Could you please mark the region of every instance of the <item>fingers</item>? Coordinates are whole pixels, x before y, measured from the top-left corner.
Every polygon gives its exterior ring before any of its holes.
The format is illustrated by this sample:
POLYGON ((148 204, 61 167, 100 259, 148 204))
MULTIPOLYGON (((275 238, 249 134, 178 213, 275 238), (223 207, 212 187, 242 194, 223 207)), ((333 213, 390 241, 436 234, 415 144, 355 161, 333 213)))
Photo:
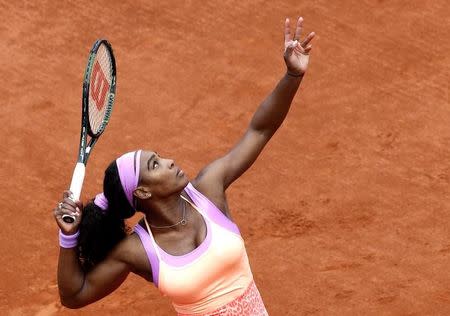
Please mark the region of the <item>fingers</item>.
POLYGON ((311 52, 312 45, 311 44, 309 45, 304 49, 304 53, 307 54, 309 54, 310 50, 311 52))
POLYGON ((58 225, 63 233, 67 234, 71 234, 76 232, 81 221, 82 215, 82 211, 78 207, 74 208, 71 204, 64 202, 60 202, 54 210, 54 217, 58 225), (67 215, 73 217, 74 221, 69 223, 64 221, 63 215, 67 215))
POLYGON ((303 22, 303 17, 299 17, 297 21, 296 29, 294 37, 294 40, 299 40, 301 35, 302 28, 303 22))
POLYGON ((72 216, 79 216, 81 215, 81 211, 83 208, 82 202, 78 201, 74 201, 71 197, 71 192, 66 190, 63 194, 63 199, 58 203, 56 208, 54 210, 54 214, 56 218, 60 218, 65 214, 72 216))
POLYGON ((66 224, 63 219, 63 215, 67 215, 75 217, 75 221, 76 221, 80 214, 77 212, 73 212, 64 208, 62 208, 56 207, 54 210, 54 216, 60 227, 65 226, 66 224))
POLYGON ((83 204, 79 201, 74 201, 72 198, 72 192, 66 190, 63 194, 63 198, 57 205, 54 209, 53 212, 54 217, 59 227, 64 234, 68 235, 75 233, 79 228, 81 222, 82 216, 83 204), (74 222, 70 221, 66 222, 66 215, 74 218, 74 222))
POLYGON ((286 57, 291 55, 294 50, 295 49, 299 46, 297 41, 294 41, 290 40, 287 44, 286 42, 285 55, 286 57))
MULTIPOLYGON (((309 33, 303 41, 300 41, 300 37, 302 32, 303 26, 303 17, 299 17, 298 19, 294 36, 292 38, 290 27, 290 22, 289 18, 286 18, 285 23, 285 47, 287 51, 291 45, 297 46, 297 41, 300 42, 300 46, 305 50, 308 48, 309 44, 316 34, 313 32, 309 33)), ((309 47, 308 52, 310 49, 309 47)))
POLYGON ((301 33, 302 29, 303 19, 302 17, 299 17, 297 21, 297 23, 295 32, 294 37, 292 37, 291 32, 290 26, 290 22, 289 18, 286 18, 285 23, 285 43, 287 44, 289 41, 294 40, 299 40, 301 33))
POLYGON ((289 18, 286 18, 285 23, 285 43, 289 42, 290 40, 291 42, 292 36, 291 38, 290 22, 289 18))
POLYGON ((66 190, 65 192, 64 190, 63 197, 64 201, 68 201, 66 202, 70 204, 75 208, 77 207, 80 209, 84 208, 82 202, 78 200, 74 200, 73 195, 73 194, 70 190, 66 190), (74 203, 70 203, 70 201, 72 202, 74 203))
POLYGON ((315 32, 310 32, 312 33, 309 33, 305 39, 301 42, 301 46, 305 48, 306 49, 308 45, 315 36, 315 32))
POLYGON ((302 42, 302 44, 300 44, 297 40, 293 41, 292 40, 288 42, 288 43, 285 50, 285 57, 289 56, 294 52, 298 54, 301 54, 308 55, 311 50, 312 46, 311 44, 310 44, 305 47, 302 42))
POLYGON ((65 190, 63 193, 63 198, 70 198, 72 196, 72 192, 69 190, 65 190))
POLYGON ((83 205, 81 201, 77 201, 75 202, 76 206, 77 208, 78 206, 78 209, 82 210, 83 209, 83 205))
POLYGON ((64 205, 69 206, 75 209, 77 206, 76 202, 71 199, 72 198, 66 197, 62 200, 63 204, 64 205))
POLYGON ((77 216, 81 214, 81 209, 72 201, 68 198, 65 198, 63 202, 58 203, 58 205, 55 210, 55 215, 61 216, 65 214, 73 216, 77 216))

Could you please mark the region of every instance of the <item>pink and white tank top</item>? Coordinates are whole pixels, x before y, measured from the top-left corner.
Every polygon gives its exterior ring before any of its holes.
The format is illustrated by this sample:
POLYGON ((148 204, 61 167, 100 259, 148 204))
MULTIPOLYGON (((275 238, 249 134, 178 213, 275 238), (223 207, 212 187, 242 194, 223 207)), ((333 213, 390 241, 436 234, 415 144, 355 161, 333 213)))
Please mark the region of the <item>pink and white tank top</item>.
MULTIPOLYGON (((225 306, 244 295, 247 289, 253 285, 253 278, 243 240, 237 226, 228 218, 206 197, 189 183, 184 189, 194 203, 186 199, 204 218, 207 228, 206 238, 196 249, 187 254, 178 256, 171 255, 159 247, 152 235, 150 229, 147 224, 147 231, 137 223, 134 230, 139 236, 147 254, 151 266, 153 277, 153 282, 163 295, 170 297, 175 310, 180 314, 206 314, 225 306)), ((259 304, 264 308, 262 301, 259 295, 259 304)))

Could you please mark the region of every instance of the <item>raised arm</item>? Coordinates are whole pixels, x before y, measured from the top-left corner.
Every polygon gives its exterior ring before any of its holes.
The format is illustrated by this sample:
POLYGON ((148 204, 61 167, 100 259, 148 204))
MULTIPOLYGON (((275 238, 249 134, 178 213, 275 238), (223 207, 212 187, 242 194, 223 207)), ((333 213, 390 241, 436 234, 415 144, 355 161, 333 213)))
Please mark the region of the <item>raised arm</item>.
MULTIPOLYGON (((130 266, 125 259, 127 246, 127 241, 123 241, 114 249, 104 261, 95 266, 93 270, 85 274, 81 267, 75 246, 71 248, 60 248, 58 267, 58 285, 61 303, 68 308, 79 308, 94 302, 102 298, 110 293, 120 286, 126 278, 130 271, 130 266)), ((64 192, 64 201, 54 211, 55 218, 63 234, 70 236, 76 232, 82 215, 82 204, 73 202, 69 197, 69 192, 64 192), (78 212, 75 223, 67 223, 62 220, 62 214, 72 214, 78 212)))
POLYGON ((218 159, 207 166, 200 172, 195 181, 199 187, 213 196, 225 191, 228 186, 248 169, 253 163, 261 152, 264 147, 280 126, 284 120, 289 110, 292 101, 297 91, 307 69, 309 60, 309 54, 311 50, 311 41, 315 35, 313 32, 308 34, 301 42, 300 37, 304 19, 300 17, 297 22, 294 37, 291 33, 289 18, 285 20, 284 58, 287 68, 286 72, 270 95, 263 101, 254 114, 248 127, 245 133, 233 148, 224 156, 218 159))

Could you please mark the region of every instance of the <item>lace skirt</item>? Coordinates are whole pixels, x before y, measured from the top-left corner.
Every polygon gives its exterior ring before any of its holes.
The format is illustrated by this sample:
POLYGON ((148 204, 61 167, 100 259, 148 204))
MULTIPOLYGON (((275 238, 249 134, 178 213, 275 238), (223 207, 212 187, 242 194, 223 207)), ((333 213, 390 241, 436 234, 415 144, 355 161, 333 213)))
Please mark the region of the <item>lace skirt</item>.
MULTIPOLYGON (((253 280, 245 292, 231 302, 210 313, 202 314, 200 316, 269 316, 266 310, 260 294, 253 280)), ((178 316, 187 316, 190 314, 180 314, 179 312, 178 316)), ((199 315, 201 314, 193 314, 195 315, 199 315)))

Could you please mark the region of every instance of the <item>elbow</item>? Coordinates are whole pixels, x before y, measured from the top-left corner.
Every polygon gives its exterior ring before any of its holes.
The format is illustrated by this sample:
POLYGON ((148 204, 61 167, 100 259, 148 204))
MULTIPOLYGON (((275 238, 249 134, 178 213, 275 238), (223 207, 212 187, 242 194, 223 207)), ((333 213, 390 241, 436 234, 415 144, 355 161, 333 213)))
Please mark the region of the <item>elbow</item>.
POLYGON ((61 305, 67 308, 72 309, 76 309, 81 308, 79 307, 75 304, 74 304, 71 302, 62 298, 60 300, 61 305))
POLYGON ((81 304, 73 299, 63 298, 65 297, 60 296, 60 301, 61 305, 67 308, 72 309, 78 309, 83 307, 84 306, 86 305, 82 304, 81 304))

